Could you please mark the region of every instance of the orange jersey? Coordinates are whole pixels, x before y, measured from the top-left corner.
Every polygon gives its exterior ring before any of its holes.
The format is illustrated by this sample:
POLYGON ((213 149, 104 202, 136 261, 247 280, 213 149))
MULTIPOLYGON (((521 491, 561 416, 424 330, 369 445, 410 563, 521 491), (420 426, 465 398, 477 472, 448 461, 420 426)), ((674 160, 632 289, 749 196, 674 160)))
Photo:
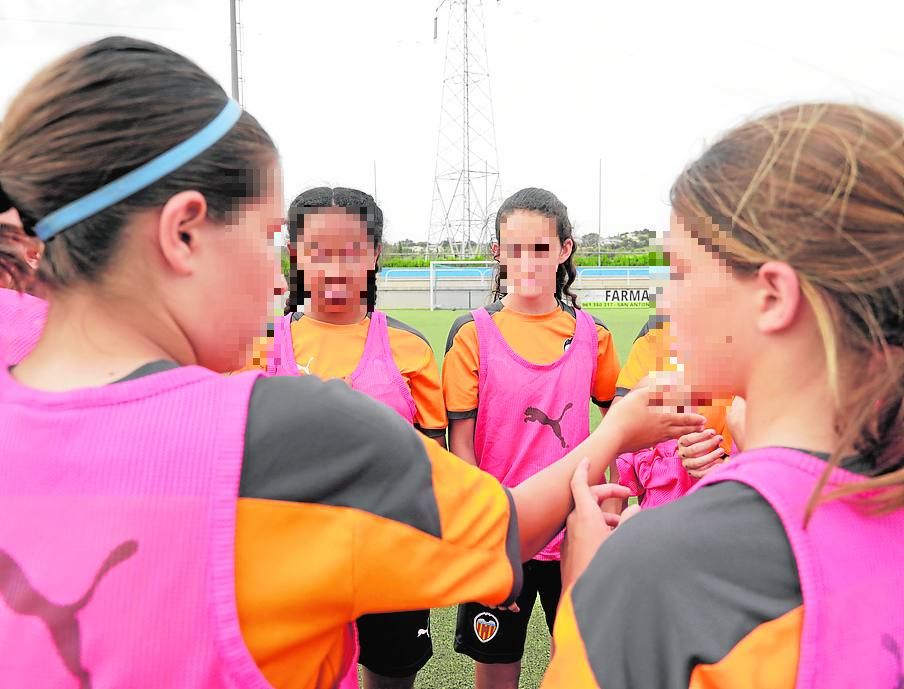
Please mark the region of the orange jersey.
POLYGON ((313 376, 268 378, 257 382, 249 408, 245 453, 237 510, 235 587, 241 632, 250 654, 275 689, 327 689, 335 686, 348 645, 347 624, 365 614, 445 606, 468 600, 480 600, 491 606, 514 598, 520 589, 521 571, 517 529, 512 498, 495 480, 442 449, 436 442, 416 433, 396 413, 335 380, 324 382, 313 376))
POLYGON ((703 487, 677 501, 641 512, 617 528, 602 545, 584 573, 563 593, 555 626, 555 652, 541 687, 547 689, 792 689, 796 686, 805 611, 796 561, 782 522, 770 504, 753 488, 731 480, 703 487))
MULTIPOLYGON (((509 346, 521 357, 535 364, 546 365, 560 359, 575 333, 576 319, 572 308, 563 304, 552 312, 537 315, 520 313, 504 307, 501 301, 486 308, 509 346)), ((451 419, 476 417, 478 404, 479 351, 476 325, 471 314, 459 318, 452 327, 447 342, 442 377, 446 408, 451 419)), ((602 322, 594 318, 597 330, 598 354, 595 378, 591 389, 594 403, 602 407, 607 407, 615 395, 616 382, 619 374, 619 362, 611 334, 602 322)))
MULTIPOLYGON (((653 317, 641 330, 632 346, 627 359, 617 379, 617 394, 621 396, 626 394, 651 372, 659 371, 664 372, 677 370, 677 364, 671 352, 671 347, 668 323, 660 317, 653 317)), ((727 424, 727 412, 732 400, 716 400, 711 404, 696 410, 707 418, 707 427, 713 429, 724 438, 722 446, 726 452, 731 452, 732 440, 727 424)))
MULTIPOLYGON (((523 581, 516 511, 511 493, 493 478, 459 459, 414 429, 393 410, 340 382, 305 375, 261 377, 254 381, 245 419, 233 409, 210 418, 214 453, 241 452, 241 472, 236 489, 234 545, 234 578, 223 590, 233 588, 241 636, 257 666, 273 689, 334 689, 351 650, 350 624, 364 614, 430 608, 475 600, 490 605, 509 605, 517 598, 523 581)), ((163 375, 179 367, 174 361, 154 361, 138 368, 115 384, 163 375)), ((155 495, 154 509, 183 512, 185 499, 164 489, 155 495)), ((154 425, 157 433, 192 434, 193 427, 154 425)), ((173 558, 191 557, 175 538, 173 558)), ((166 608, 158 614, 175 625, 181 622, 166 608)), ((213 529, 231 529, 230 519, 211 524, 213 529)), ((166 471, 152 462, 148 471, 166 471)))
MULTIPOLYGON (((392 357, 408 386, 415 403, 415 426, 430 437, 444 438, 447 422, 438 366, 433 352, 426 338, 415 329, 391 317, 387 317, 388 332, 392 357)), ((315 375, 323 379, 345 378, 355 371, 363 354, 370 322, 369 316, 352 325, 335 325, 297 314, 291 324, 292 341, 299 372, 315 375)), ((266 368, 268 354, 272 345, 272 338, 265 338, 256 343, 250 364, 245 368, 266 368)))
MULTIPOLYGON (((680 680, 682 684, 662 685, 664 689, 779 689, 794 689, 796 680, 804 611, 802 605, 753 629, 718 661, 711 663, 701 663, 694 666, 689 678, 680 680)), ((605 669, 597 671, 585 648, 574 607, 573 590, 569 589, 563 595, 557 616, 555 637, 556 651, 542 683, 542 689, 602 689, 613 685, 606 683, 605 669)), ((655 665, 656 659, 651 657, 648 662, 655 665)), ((628 684, 616 684, 627 689, 628 684)))

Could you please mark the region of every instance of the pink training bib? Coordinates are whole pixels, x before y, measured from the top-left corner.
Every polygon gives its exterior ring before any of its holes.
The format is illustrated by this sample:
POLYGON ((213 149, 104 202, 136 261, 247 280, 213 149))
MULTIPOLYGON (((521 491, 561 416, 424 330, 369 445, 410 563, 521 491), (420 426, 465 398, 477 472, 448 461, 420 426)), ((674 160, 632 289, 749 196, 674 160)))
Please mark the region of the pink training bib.
MULTIPOLYGON (((595 375, 598 347, 596 328, 591 315, 576 309, 576 327, 571 345, 558 360, 548 365, 534 364, 519 356, 506 341, 486 309, 473 310, 478 338, 479 355, 478 408, 474 444, 478 467, 494 476, 505 486, 512 488, 560 459, 589 435, 589 418, 588 407, 595 375)), ((560 544, 563 536, 561 531, 534 559, 558 561, 560 544)))
MULTIPOLYGON (((395 410, 412 425, 415 418, 416 406, 408 385, 392 357, 386 315, 379 311, 374 311, 371 315, 363 354, 355 370, 348 379, 352 388, 395 410)), ((279 319, 275 328, 273 346, 268 359, 267 375, 300 375, 295 357, 291 329, 292 315, 288 314, 279 319)), ((345 673, 337 689, 358 689, 357 662, 359 651, 356 625, 352 624, 349 630, 354 640, 354 652, 349 669, 345 673)))
POLYGON ((242 640, 236 609, 234 563, 236 505, 249 400, 256 373, 225 377, 199 367, 185 367, 101 387, 54 393, 31 390, 14 381, 5 367, 0 367, 0 649, 0 686, 34 689, 161 689, 270 689, 242 640))
MULTIPOLYGON (((869 515, 852 499, 830 501, 817 507, 808 524, 804 524, 805 507, 827 463, 800 451, 781 448, 765 448, 743 453, 699 482, 694 490, 722 481, 738 481, 756 489, 777 513, 783 524, 797 563, 803 599, 803 624, 796 689, 851 689, 855 687, 890 689, 904 688, 904 508, 886 515, 869 515)), ((864 480, 861 476, 836 468, 831 473, 827 490, 864 480)))
MULTIPOLYGON (((352 388, 359 391, 395 410, 410 423, 414 422, 416 411, 415 403, 407 383, 398 368, 392 356, 385 313, 375 310, 371 315, 363 354, 355 370, 348 379, 352 388)), ((292 314, 280 318, 276 324, 272 349, 268 358, 267 375, 299 375, 292 342, 291 324, 292 314)))
POLYGON ((48 307, 47 302, 36 297, 10 289, 0 288, 0 358, 7 366, 16 365, 32 350, 39 338, 46 320, 48 307))
POLYGON ((630 489, 633 495, 637 496, 640 507, 646 509, 669 503, 687 494, 697 482, 685 469, 677 452, 677 440, 669 440, 658 444, 651 448, 621 455, 617 459, 618 483, 630 489))

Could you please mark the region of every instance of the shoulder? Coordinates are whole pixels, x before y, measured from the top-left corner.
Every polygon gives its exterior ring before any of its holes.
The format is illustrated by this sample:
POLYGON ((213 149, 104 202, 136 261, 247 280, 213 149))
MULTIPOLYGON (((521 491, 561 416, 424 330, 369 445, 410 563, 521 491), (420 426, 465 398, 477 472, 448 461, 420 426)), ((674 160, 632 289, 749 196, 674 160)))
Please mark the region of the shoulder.
MULTIPOLYGON (((456 338, 460 335, 468 337, 476 338, 476 326, 472 312, 468 312, 458 317, 453 323, 449 331, 446 342, 445 352, 448 353, 452 348, 455 343, 456 338)), ((492 304, 483 308, 492 316, 504 309, 501 301, 497 301, 492 304)))
POLYGON ((793 553, 778 516, 756 491, 739 483, 729 481, 709 486, 668 505, 642 512, 619 528, 605 542, 572 593, 577 622, 593 663, 607 668, 612 687, 640 686, 685 687, 694 664, 716 662, 759 625, 778 617, 803 604, 793 553), (651 656, 660 660, 650 665, 651 656))
POLYGON ((597 328, 597 329, 601 334, 604 330, 609 335, 610 331, 603 320, 596 316, 591 314, 589 314, 597 328))
MULTIPOLYGON (((723 562, 725 553, 737 553, 743 560, 761 556, 747 551, 751 541, 758 541, 773 554, 791 557, 790 547, 780 519, 765 499, 753 488, 734 481, 724 481, 703 488, 668 505, 643 511, 615 532, 603 547, 611 551, 622 550, 621 555, 653 565, 667 561, 685 561, 689 570, 730 571, 737 569, 736 562, 723 562), (736 530, 746 525, 747 529, 736 530)), ((738 571, 740 580, 748 580, 748 576, 738 571)))
POLYGON ((387 315, 386 320, 390 336, 394 338, 397 337, 402 340, 424 346, 432 352, 432 348, 427 337, 414 327, 395 318, 387 315))
POLYGON ((657 314, 650 317, 648 320, 640 330, 635 338, 635 342, 648 336, 651 334, 658 334, 664 331, 665 325, 667 322, 667 317, 657 314))
POLYGON ((26 292, 20 292, 16 290, 7 288, 0 288, 0 314, 7 318, 20 317, 24 314, 26 317, 31 316, 45 316, 49 306, 48 302, 43 299, 34 296, 26 292))
POLYGON ((451 327, 446 340, 445 353, 448 354, 452 349, 457 337, 461 334, 463 335, 469 332, 473 335, 475 330, 474 317, 470 312, 457 318, 451 327))
MULTIPOLYGON (((569 315, 573 319, 577 319, 577 309, 572 305, 563 301, 560 305, 562 312, 569 315)), ((603 321, 603 320, 583 309, 581 310, 588 315, 596 326, 599 331, 601 329, 607 332, 610 331, 603 321)))
POLYGON ((439 529, 432 488, 430 465, 423 442, 417 432, 394 411, 351 389, 340 380, 323 381, 314 376, 260 378, 256 383, 250 399, 240 491, 242 497, 315 503, 360 509, 408 523, 431 533, 439 529), (420 492, 425 496, 425 505, 419 505, 410 498, 420 492))

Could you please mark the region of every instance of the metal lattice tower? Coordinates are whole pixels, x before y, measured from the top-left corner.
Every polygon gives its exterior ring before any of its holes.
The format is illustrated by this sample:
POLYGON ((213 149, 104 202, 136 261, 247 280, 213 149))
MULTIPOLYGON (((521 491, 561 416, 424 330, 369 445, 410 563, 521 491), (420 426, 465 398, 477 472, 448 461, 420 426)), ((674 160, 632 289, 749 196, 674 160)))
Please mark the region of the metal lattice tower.
POLYGON ((469 258, 486 249, 492 229, 496 210, 501 202, 501 191, 487 54, 487 47, 481 0, 443 0, 437 8, 434 20, 434 40, 437 36, 439 10, 448 5, 448 25, 439 131, 436 155, 435 177, 428 247, 441 246, 440 251, 461 258, 469 258))

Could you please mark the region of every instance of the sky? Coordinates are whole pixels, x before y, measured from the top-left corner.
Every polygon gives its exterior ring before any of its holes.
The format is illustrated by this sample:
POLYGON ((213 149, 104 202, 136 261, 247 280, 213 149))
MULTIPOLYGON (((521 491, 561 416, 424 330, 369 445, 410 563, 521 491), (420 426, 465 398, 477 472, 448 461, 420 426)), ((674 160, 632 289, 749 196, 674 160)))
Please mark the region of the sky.
MULTIPOLYGON (((799 100, 829 99, 855 102, 904 116, 904 44, 900 39, 904 1, 710 0, 611 2, 604 0, 486 0, 482 1, 503 197, 529 185, 553 190, 567 206, 578 235, 602 230, 603 236, 642 228, 663 229, 668 223, 668 190, 677 173, 723 131, 758 113, 799 100)), ((385 240, 426 239, 430 221, 448 17, 439 12, 439 40, 432 39, 436 0, 242 0, 244 106, 261 121, 281 150, 288 199, 311 185, 352 186, 375 194, 385 216, 385 240)), ((109 34, 125 34, 159 42, 195 60, 230 90, 229 0, 26 0, 0 0, 0 113, 35 71, 67 50, 109 34)))

